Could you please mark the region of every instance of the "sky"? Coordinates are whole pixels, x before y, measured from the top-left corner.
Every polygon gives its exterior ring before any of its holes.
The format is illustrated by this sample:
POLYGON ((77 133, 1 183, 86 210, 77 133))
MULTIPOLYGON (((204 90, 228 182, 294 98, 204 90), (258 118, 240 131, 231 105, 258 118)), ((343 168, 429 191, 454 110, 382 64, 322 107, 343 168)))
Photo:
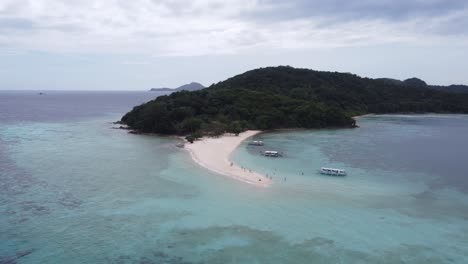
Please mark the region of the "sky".
POLYGON ((361 76, 375 78, 386 77, 400 79, 418 77, 431 84, 468 84, 468 0, 241 0, 197 0, 191 1, 171 0, 0 0, 0 90, 147 90, 153 87, 175 87, 194 81, 209 85, 255 68, 282 65, 326 71, 352 72, 361 76))

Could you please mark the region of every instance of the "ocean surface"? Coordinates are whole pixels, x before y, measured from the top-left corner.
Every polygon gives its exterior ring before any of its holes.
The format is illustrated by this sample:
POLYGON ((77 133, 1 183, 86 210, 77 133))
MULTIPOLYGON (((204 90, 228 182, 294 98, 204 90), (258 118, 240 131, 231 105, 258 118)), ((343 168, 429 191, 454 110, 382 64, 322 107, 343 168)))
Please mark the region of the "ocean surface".
POLYGON ((0 263, 468 263, 468 115, 388 115, 359 117, 357 129, 280 131, 260 134, 255 138, 265 141, 265 147, 239 146, 232 158, 240 165, 273 177, 274 184, 268 188, 258 188, 210 172, 198 166, 183 149, 175 148, 176 138, 128 134, 111 124, 134 106, 154 98, 158 93, 141 92, 45 92, 44 96, 32 91, 15 92, 0 91, 0 263), (323 166, 347 169, 347 177, 331 177, 318 174, 317 170, 323 166), (283 151, 285 157, 276 159, 260 156, 259 152, 266 149, 283 151))

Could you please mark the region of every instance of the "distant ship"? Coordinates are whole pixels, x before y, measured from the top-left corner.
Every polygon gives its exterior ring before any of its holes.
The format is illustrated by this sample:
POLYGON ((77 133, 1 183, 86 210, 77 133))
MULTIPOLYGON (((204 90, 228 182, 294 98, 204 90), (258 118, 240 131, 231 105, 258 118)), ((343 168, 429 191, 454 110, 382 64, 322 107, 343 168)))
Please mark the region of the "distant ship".
POLYGON ((326 168, 322 167, 320 170, 321 175, 322 174, 336 176, 345 176, 347 175, 345 170, 339 169, 330 168, 326 168))

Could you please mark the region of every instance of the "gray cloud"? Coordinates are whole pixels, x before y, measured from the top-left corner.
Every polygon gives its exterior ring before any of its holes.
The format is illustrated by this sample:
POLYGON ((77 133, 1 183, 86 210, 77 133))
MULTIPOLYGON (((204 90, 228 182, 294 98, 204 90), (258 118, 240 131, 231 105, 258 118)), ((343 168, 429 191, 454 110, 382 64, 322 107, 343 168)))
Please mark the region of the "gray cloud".
POLYGON ((286 2, 279 0, 266 0, 262 2, 274 7, 269 15, 275 18, 291 19, 292 18, 329 17, 334 17, 344 21, 358 19, 383 19, 396 22, 422 16, 442 16, 455 11, 468 8, 468 1, 462 0, 367 0, 330 0, 326 1, 316 0, 299 0, 286 2))
POLYGON ((442 36, 447 35, 447 36, 454 35, 464 36, 468 36, 468 12, 461 12, 463 13, 458 13, 447 17, 435 22, 429 30, 429 31, 442 36))
POLYGON ((50 25, 42 25, 34 21, 28 19, 16 18, 0 18, 0 32, 7 34, 10 32, 31 32, 37 30, 50 30, 66 32, 74 32, 79 31, 84 29, 77 25, 70 23, 62 23, 50 25))
POLYGON ((73 1, 39 0, 32 1, 20 0, 2 0, 0 4, 0 43, 31 50, 53 51, 112 52, 145 52, 154 55, 200 55, 216 53, 232 54, 247 51, 255 51, 325 47, 360 46, 393 43, 420 44, 435 41, 451 43, 455 40, 468 44, 468 1, 464 0, 330 0, 326 1, 312 0, 283 1, 277 0, 195 0, 191 1, 179 0, 89 0, 73 1))
POLYGON ((0 31, 29 31, 34 29, 36 24, 32 21, 27 19, 15 18, 0 18, 0 31))
POLYGON ((373 20, 384 21, 389 24, 396 24, 411 21, 424 21, 430 23, 429 28, 421 30, 422 31, 445 35, 454 34, 468 34, 468 1, 464 0, 355 0, 330 0, 326 1, 316 0, 299 0, 293 1, 271 0, 264 0, 260 2, 269 8, 253 10, 251 13, 246 14, 247 19, 260 23, 267 23, 300 19, 320 21, 318 25, 325 27, 331 25, 360 21, 371 21, 373 20))

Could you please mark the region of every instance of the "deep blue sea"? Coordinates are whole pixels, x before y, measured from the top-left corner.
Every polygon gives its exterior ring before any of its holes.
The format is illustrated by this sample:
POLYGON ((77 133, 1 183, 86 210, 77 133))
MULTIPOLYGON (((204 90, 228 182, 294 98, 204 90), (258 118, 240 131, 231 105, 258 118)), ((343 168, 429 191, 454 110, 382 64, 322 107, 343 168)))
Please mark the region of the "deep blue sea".
POLYGON ((242 166, 273 176, 274 184, 268 188, 258 188, 209 172, 195 164, 184 150, 175 147, 176 138, 128 134, 125 130, 113 129, 115 121, 134 106, 152 99, 160 94, 147 92, 70 92, 46 91, 44 96, 32 91, 0 91, 0 263, 324 263, 468 263, 468 115, 383 115, 358 118, 359 129, 278 131, 260 134, 255 137, 266 142, 263 148, 241 145, 233 155, 235 162, 242 166), (316 173, 321 166, 344 168, 349 174, 345 177, 329 177, 316 173), (284 152, 284 157, 276 159, 263 157, 258 152, 263 149, 272 149, 284 152))

